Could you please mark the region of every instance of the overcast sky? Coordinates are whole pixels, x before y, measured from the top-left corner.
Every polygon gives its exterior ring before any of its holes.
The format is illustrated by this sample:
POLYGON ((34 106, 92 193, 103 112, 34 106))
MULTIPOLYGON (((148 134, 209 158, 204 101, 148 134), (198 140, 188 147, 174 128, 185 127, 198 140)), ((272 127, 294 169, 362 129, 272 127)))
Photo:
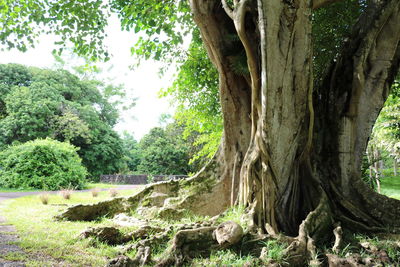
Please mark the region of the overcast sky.
MULTIPOLYGON (((109 22, 109 26, 107 30, 108 36, 106 43, 112 56, 110 61, 101 66, 105 71, 111 66, 113 66, 112 70, 104 72, 105 78, 113 78, 115 84, 123 84, 128 91, 128 98, 137 98, 136 106, 129 111, 121 112, 121 122, 118 123, 115 128, 118 132, 127 131, 132 134, 138 140, 152 128, 158 125, 160 115, 164 113, 173 114, 174 108, 170 106, 168 99, 159 99, 156 94, 160 89, 168 86, 172 81, 172 75, 170 73, 161 78, 158 76, 159 63, 150 61, 144 62, 139 67, 134 70, 130 70, 129 67, 134 62, 134 58, 130 55, 130 48, 135 42, 136 37, 131 33, 121 31, 118 19, 114 15, 109 22)), ((18 63, 30 66, 34 66, 46 68, 54 67, 55 61, 51 53, 54 48, 54 41, 52 36, 42 36, 35 48, 29 50, 25 53, 14 50, 8 51, 0 51, 0 63, 18 63)))

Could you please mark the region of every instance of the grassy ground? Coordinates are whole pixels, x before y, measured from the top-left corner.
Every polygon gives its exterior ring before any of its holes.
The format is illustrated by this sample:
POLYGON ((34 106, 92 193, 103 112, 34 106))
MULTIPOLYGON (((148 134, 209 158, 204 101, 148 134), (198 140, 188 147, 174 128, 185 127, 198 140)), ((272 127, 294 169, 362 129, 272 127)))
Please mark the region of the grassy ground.
MULTIPOLYGON (((88 227, 99 225, 108 225, 113 224, 107 220, 96 222, 55 222, 52 217, 57 215, 69 205, 81 203, 92 203, 111 198, 108 191, 102 191, 96 198, 92 197, 91 192, 72 193, 70 200, 65 200, 59 195, 49 195, 49 204, 44 206, 38 196, 31 196, 5 201, 0 207, 2 215, 6 217, 7 221, 15 226, 21 239, 20 246, 28 252, 29 256, 18 254, 11 254, 4 257, 9 260, 25 260, 28 266, 61 266, 104 266, 108 259, 117 256, 117 248, 105 245, 100 243, 93 246, 86 240, 82 240, 78 239, 79 234, 88 227)), ((119 196, 125 196, 134 194, 138 189, 136 190, 119 190, 119 196)))
POLYGON ((388 196, 393 198, 400 199, 400 176, 388 176, 390 177, 385 177, 381 179, 381 193, 388 196))
POLYGON ((1 193, 6 192, 25 192, 38 191, 34 189, 27 190, 25 189, 16 189, 4 188, 0 187, 0 191, 1 193))
MULTIPOLYGON (((21 240, 20 246, 29 253, 25 255, 13 254, 4 257, 9 260, 24 260, 28 266, 104 266, 109 260, 117 255, 119 248, 114 246, 108 246, 102 243, 78 239, 79 234, 89 227, 112 225, 111 221, 106 219, 96 222, 55 222, 52 217, 57 215, 69 205, 93 203, 110 198, 108 191, 101 191, 98 197, 93 198, 90 192, 73 193, 70 200, 66 200, 58 195, 49 195, 49 205, 43 205, 38 196, 31 196, 12 200, 5 202, 0 206, 1 212, 9 222, 15 225, 21 240)), ((194 266, 241 266, 253 260, 252 256, 244 256, 229 250, 213 252, 209 259, 197 259, 193 262, 194 266)), ((382 193, 392 197, 400 199, 400 177, 387 177, 382 179, 382 193)), ((366 241, 373 243, 389 252, 391 258, 400 258, 400 251, 391 249, 392 245, 387 241, 360 236, 358 241, 366 241)), ((285 260, 281 258, 283 249, 275 244, 266 244, 272 247, 268 250, 273 254, 268 256, 277 262, 285 260)), ((226 213, 225 217, 221 221, 229 220, 238 221, 243 210, 238 208, 226 213)), ((135 190, 120 190, 119 196, 132 195, 135 190)), ((187 222, 181 221, 167 223, 187 223, 194 222, 203 218, 190 218, 187 222)), ((105 184, 91 184, 88 188, 105 188, 105 184)), ((350 248, 348 244, 339 255, 344 256, 350 248)), ((160 247, 154 256, 161 254, 165 247, 160 247)), ((166 228, 169 224, 157 226, 166 228)), ((110 188, 118 186, 112 184, 110 188)), ((130 232, 133 229, 125 229, 130 232)), ((134 252, 129 256, 134 256, 134 252)))
MULTIPOLYGON (((102 189, 115 188, 119 186, 118 184, 114 184, 98 183, 87 183, 85 187, 85 189, 101 188, 102 189)), ((0 187, 0 192, 24 192, 39 191, 43 191, 45 190, 29 189, 16 189, 4 188, 0 187)))
POLYGON ((86 189, 100 188, 105 189, 111 188, 115 188, 119 186, 118 184, 114 184, 98 183, 89 183, 86 185, 86 189))

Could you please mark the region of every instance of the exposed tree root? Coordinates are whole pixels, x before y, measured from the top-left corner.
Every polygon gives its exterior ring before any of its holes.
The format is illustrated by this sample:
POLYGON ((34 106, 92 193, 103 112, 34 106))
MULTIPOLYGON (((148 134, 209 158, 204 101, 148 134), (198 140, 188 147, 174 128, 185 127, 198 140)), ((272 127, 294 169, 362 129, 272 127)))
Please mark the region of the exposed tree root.
POLYGON ((339 253, 340 248, 343 242, 342 237, 343 232, 341 227, 339 224, 334 230, 333 232, 335 236, 335 242, 333 247, 332 250, 335 253, 339 253))
POLYGON ((176 219, 184 216, 187 211, 200 215, 216 216, 230 206, 230 196, 226 194, 227 190, 227 184, 225 180, 221 178, 221 167, 217 160, 217 156, 215 156, 206 167, 193 177, 179 181, 174 180, 156 183, 147 186, 141 191, 133 196, 125 198, 118 198, 89 205, 77 205, 69 208, 61 214, 55 217, 57 220, 84 221, 90 221, 105 217, 112 217, 120 213, 125 213, 135 209, 142 216, 176 219))
POLYGON ((178 232, 173 239, 172 245, 166 253, 167 255, 155 266, 180 266, 185 263, 190 262, 193 258, 200 257, 209 257, 212 250, 218 249, 219 245, 215 239, 213 233, 216 227, 203 227, 203 228, 184 230, 178 232))

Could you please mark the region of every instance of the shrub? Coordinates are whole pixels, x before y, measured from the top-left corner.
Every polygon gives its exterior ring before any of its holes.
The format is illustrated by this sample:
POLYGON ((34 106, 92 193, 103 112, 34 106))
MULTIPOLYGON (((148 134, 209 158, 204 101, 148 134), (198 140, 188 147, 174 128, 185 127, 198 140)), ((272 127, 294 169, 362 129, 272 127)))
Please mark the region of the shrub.
POLYGON ((39 139, 27 142, 22 144, 10 146, 0 153, 0 186, 8 188, 33 189, 58 190, 62 188, 72 188, 79 189, 83 188, 85 182, 86 170, 81 164, 81 160, 78 155, 75 147, 67 143, 60 142, 50 139, 39 139))

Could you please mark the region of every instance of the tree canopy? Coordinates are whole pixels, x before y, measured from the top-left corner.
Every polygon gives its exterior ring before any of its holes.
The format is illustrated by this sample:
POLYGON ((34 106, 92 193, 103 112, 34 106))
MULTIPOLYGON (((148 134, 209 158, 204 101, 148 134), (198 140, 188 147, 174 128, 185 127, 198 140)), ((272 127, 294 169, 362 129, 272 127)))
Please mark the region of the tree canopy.
POLYGON ((112 128, 117 123, 119 114, 117 108, 107 99, 114 94, 105 95, 100 91, 110 90, 109 86, 93 80, 82 80, 67 71, 60 70, 56 71, 36 68, 30 68, 15 64, 0 65, 0 112, 1 116, 0 123, 0 145, 4 147, 17 142, 21 143, 39 138, 50 137, 60 141, 67 141, 79 148, 79 154, 93 179, 97 179, 100 174, 117 173, 123 164, 122 140, 112 128))

